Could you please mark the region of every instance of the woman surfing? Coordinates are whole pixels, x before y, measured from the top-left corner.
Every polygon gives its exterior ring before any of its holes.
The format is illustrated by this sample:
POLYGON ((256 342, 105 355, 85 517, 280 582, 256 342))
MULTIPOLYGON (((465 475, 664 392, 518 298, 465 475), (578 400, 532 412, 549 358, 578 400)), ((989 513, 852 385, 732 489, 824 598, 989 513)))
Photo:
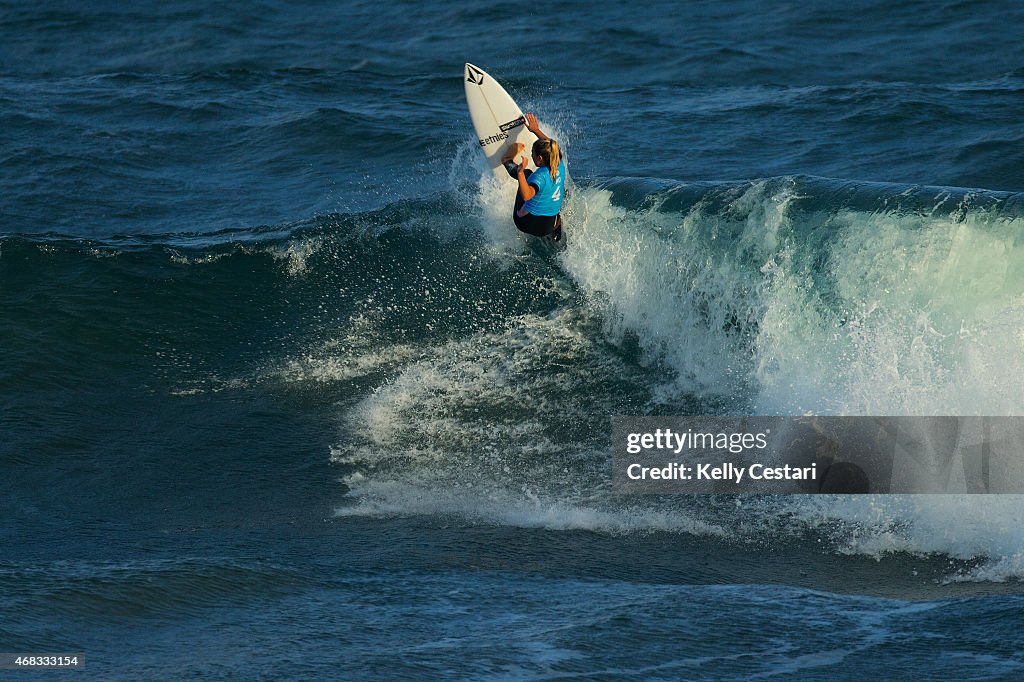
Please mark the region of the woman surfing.
POLYGON ((502 162, 511 177, 517 180, 519 186, 513 211, 513 219, 517 228, 525 233, 540 237, 550 236, 556 242, 562 240, 562 224, 560 212, 565 193, 565 169, 558 143, 540 130, 536 116, 532 112, 525 115, 527 128, 539 138, 532 145, 531 155, 535 169, 531 174, 527 172, 528 159, 524 153, 525 145, 518 143, 511 145, 502 158, 502 162), (521 154, 518 163, 514 160, 521 154))

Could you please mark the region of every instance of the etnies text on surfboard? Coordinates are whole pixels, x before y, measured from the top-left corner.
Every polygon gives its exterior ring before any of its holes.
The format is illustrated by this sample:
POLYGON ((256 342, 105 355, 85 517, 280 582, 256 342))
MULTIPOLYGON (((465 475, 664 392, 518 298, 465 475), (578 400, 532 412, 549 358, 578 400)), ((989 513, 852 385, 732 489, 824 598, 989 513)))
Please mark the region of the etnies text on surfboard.
POLYGON ((494 143, 503 141, 508 139, 509 135, 503 131, 502 133, 490 136, 486 138, 479 140, 480 146, 484 147, 494 143))

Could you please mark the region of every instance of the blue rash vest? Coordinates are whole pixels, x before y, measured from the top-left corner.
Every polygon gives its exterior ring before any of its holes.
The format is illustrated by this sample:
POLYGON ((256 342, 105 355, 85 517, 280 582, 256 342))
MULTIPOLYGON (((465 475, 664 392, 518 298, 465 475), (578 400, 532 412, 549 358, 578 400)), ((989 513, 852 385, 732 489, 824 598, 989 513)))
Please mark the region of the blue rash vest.
POLYGON ((566 174, 564 161, 559 166, 558 176, 556 180, 552 180, 548 166, 539 168, 530 175, 526 181, 538 190, 534 197, 524 203, 523 208, 531 214, 538 216, 554 216, 559 214, 565 193, 564 180, 566 174))

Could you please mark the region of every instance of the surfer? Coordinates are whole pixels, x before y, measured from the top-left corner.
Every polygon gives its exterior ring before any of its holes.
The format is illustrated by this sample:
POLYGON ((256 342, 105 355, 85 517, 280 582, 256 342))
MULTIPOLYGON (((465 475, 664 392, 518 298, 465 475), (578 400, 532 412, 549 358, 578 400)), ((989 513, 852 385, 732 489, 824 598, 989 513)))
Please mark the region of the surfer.
POLYGON ((532 112, 525 115, 527 128, 538 137, 532 148, 532 160, 537 170, 527 174, 528 159, 524 153, 516 163, 516 157, 524 152, 525 146, 519 143, 511 145, 501 160, 511 177, 518 181, 519 186, 513 211, 513 220, 520 231, 539 237, 550 235, 555 242, 562 239, 562 224, 560 212, 565 192, 565 171, 558 143, 539 128, 537 117, 532 112))

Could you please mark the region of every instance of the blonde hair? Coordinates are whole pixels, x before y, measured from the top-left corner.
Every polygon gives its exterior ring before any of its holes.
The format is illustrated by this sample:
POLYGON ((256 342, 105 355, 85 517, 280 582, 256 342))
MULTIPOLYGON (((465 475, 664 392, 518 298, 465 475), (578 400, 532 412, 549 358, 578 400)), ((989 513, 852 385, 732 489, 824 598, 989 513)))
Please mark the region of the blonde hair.
POLYGON ((556 140, 550 139, 538 139, 533 145, 532 151, 534 155, 539 156, 548 167, 552 180, 556 180, 558 176, 560 161, 560 149, 556 140))

